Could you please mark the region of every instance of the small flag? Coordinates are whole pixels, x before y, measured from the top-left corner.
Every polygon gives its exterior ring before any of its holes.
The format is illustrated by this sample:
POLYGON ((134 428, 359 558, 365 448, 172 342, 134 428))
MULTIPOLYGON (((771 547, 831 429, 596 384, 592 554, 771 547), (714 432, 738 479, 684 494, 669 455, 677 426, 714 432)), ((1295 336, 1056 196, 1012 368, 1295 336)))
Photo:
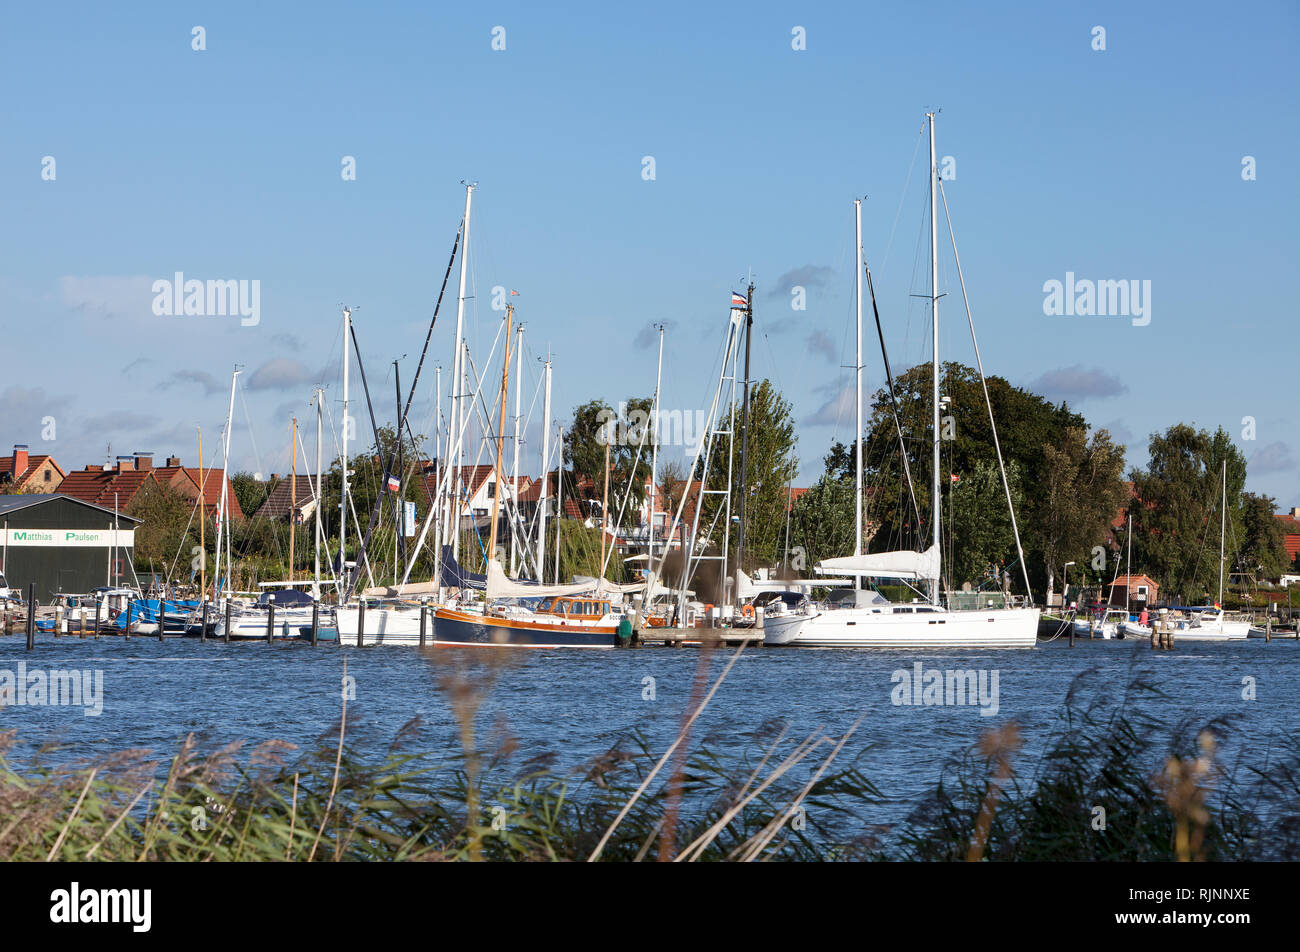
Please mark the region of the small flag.
POLYGON ((960 475, 953 473, 955 474, 951 474, 951 482, 956 485, 960 480, 960 475))
POLYGON ((518 296, 519 294, 520 293, 516 290, 511 289, 510 294, 512 296, 518 296))
POLYGON ((731 295, 731 308, 735 309, 739 308, 743 309, 748 307, 748 302, 746 296, 732 290, 731 295))
POLYGON ((397 492, 400 488, 400 481, 393 475, 389 474, 387 478, 387 487, 390 492, 397 492))

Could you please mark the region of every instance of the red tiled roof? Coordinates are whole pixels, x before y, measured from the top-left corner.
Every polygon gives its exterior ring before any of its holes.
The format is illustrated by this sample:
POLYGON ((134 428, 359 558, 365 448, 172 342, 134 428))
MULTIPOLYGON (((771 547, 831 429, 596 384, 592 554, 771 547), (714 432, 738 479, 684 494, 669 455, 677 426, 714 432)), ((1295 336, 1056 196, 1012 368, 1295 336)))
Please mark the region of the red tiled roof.
POLYGON ((66 476, 59 487, 59 492, 106 508, 126 509, 142 486, 153 477, 152 471, 119 470, 111 469, 73 471, 66 476))
POLYGON ((300 475, 295 478, 287 477, 278 482, 257 511, 257 515, 272 518, 282 518, 287 516, 294 504, 300 510, 313 499, 313 478, 306 475, 300 475))
POLYGON ((1300 555, 1300 520, 1286 512, 1274 516, 1282 523, 1285 534, 1284 541, 1288 558, 1293 561, 1300 555))
MULTIPOLYGON (((21 486, 29 478, 35 475, 48 460, 63 478, 66 474, 53 458, 48 454, 36 455, 29 455, 27 468, 20 474, 15 474, 12 481, 14 485, 21 486)), ((0 478, 10 476, 14 463, 14 456, 8 456, 0 457, 0 478)))

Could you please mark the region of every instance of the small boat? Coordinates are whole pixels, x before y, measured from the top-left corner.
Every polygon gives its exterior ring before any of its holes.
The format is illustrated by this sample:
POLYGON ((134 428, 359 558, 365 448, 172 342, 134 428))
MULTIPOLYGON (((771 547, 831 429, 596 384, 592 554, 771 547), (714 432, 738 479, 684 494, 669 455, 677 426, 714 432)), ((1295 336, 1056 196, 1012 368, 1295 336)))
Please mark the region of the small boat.
MULTIPOLYGON (((312 618, 314 601, 309 594, 291 588, 276 592, 263 592, 254 604, 231 609, 229 636, 231 640, 266 640, 269 625, 274 625, 273 637, 294 638, 305 622, 309 629, 312 618)), ((222 639, 226 638, 226 619, 223 611, 217 617, 212 627, 212 637, 222 639)), ((318 624, 322 619, 322 613, 318 613, 318 624)))

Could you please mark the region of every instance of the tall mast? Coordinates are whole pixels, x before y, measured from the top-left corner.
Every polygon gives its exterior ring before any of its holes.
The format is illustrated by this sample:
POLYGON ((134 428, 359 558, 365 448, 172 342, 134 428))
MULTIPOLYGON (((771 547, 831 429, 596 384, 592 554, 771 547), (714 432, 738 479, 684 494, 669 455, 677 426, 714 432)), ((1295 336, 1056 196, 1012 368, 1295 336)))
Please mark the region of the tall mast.
POLYGON ((610 440, 607 435, 605 442, 605 452, 601 523, 600 527, 601 541, 601 554, 600 558, 601 574, 600 579, 604 579, 606 547, 606 535, 609 479, 610 471, 610 440))
MULTIPOLYGON (((441 473, 443 464, 443 453, 441 448, 439 431, 442 425, 441 365, 435 368, 435 386, 436 402, 434 428, 434 478, 435 494, 430 500, 430 505, 436 509, 436 516, 432 511, 434 535, 434 564, 433 581, 441 602, 441 555, 442 501, 441 473)), ((427 489, 427 476, 421 476, 425 480, 427 489)))
POLYGON ((499 407, 497 450, 494 474, 495 490, 493 497, 492 517, 487 558, 495 559, 500 504, 504 482, 501 478, 501 473, 504 443, 505 405, 508 387, 510 365, 511 325, 514 309, 513 305, 507 305, 506 314, 505 354, 503 362, 503 368, 499 407))
POLYGON ((296 417, 291 417, 291 484, 290 491, 291 497, 289 555, 289 581, 294 580, 295 558, 295 534, 297 513, 296 504, 296 464, 297 434, 296 417))
POLYGON ((227 472, 236 383, 240 370, 233 370, 228 413, 224 436, 221 495, 218 525, 217 552, 217 561, 214 584, 220 585, 220 562, 223 534, 226 539, 227 565, 227 584, 231 573, 228 512, 229 506, 228 491, 229 483, 227 472))
POLYGON ((317 420, 316 445, 316 477, 314 514, 315 532, 314 557, 315 597, 319 599, 320 575, 320 551, 322 539, 322 504, 323 500, 322 483, 322 389, 316 388, 315 395, 317 420))
POLYGON ((552 366, 548 355, 544 369, 543 435, 541 473, 542 484, 540 490, 538 507, 538 523, 536 547, 536 569, 538 582, 543 583, 544 551, 546 520, 546 504, 549 479, 548 475, 551 403, 551 378, 552 366))
POLYGON ((1127 615, 1130 605, 1130 594, 1132 585, 1131 568, 1131 538, 1132 516, 1129 512, 1128 519, 1128 529, 1126 563, 1126 589, 1125 610, 1127 615))
MULTIPOLYGON (((652 455, 650 480, 651 484, 649 514, 648 541, 647 580, 652 587, 654 578, 654 528, 657 499, 657 458, 659 413, 661 394, 662 360, 664 337, 664 323, 659 323, 659 341, 656 383, 652 414, 652 455)), ((647 589, 645 600, 647 607, 653 596, 653 587, 647 589)))
MULTIPOLYGON (((511 506, 514 513, 518 514, 518 480, 520 457, 520 440, 522 381, 522 362, 524 326, 522 322, 517 325, 516 371, 513 443, 514 447, 511 477, 511 506)), ((519 559, 518 546, 521 541, 515 528, 517 520, 511 515, 511 575, 517 574, 519 559)))
POLYGON ((752 280, 748 283, 745 317, 745 354, 743 387, 740 506, 735 570, 731 602, 734 606, 739 604, 740 579, 743 568, 743 552, 745 540, 747 499, 748 495, 747 469, 750 422, 750 357, 753 317, 753 301, 754 285, 752 280))
POLYGON ((1221 609, 1223 598, 1223 572, 1226 525, 1226 455, 1222 465, 1221 483, 1222 487, 1221 518, 1221 534, 1219 568, 1218 604, 1221 609))
MULTIPOLYGON (((463 419, 467 411, 464 406, 465 388, 462 383, 464 364, 462 353, 463 348, 464 316, 466 295, 467 261, 470 232, 470 221, 472 194, 476 186, 472 183, 466 183, 463 234, 460 263, 455 336, 455 354, 452 374, 453 398, 452 416, 455 422, 450 431, 459 434, 464 426, 463 419)), ((456 463, 451 488, 451 496, 454 502, 458 500, 456 482, 463 478, 463 443, 456 463)), ((459 556, 459 513, 457 504, 453 516, 455 523, 450 522, 448 527, 452 532, 453 555, 459 556)), ((451 438, 449 433, 449 447, 451 438)))
MULTIPOLYGON (((932 402, 933 406, 932 427, 932 539, 937 554, 939 552, 941 516, 940 450, 939 361, 939 324, 937 258, 937 208, 936 204, 937 172, 934 131, 935 113, 927 113, 929 129, 930 171, 931 265, 932 331, 932 402)), ((932 604, 939 604, 942 570, 934 580, 931 596, 932 604)))
POLYGON ((855 415, 855 533, 853 555, 860 555, 862 548, 863 526, 862 415, 862 280, 864 268, 862 239, 861 200, 855 198, 855 246, 856 250, 855 289, 856 304, 855 415))
POLYGON ((200 571, 201 581, 200 590, 202 599, 206 599, 206 558, 205 535, 206 512, 205 505, 205 480, 203 470, 202 440, 201 427, 198 427, 199 473, 200 550, 200 571))
POLYGON ((560 449, 557 470, 557 507, 555 553, 555 584, 560 584, 560 534, 563 516, 563 428, 559 427, 557 438, 560 449))
POLYGON ((349 346, 351 335, 351 309, 344 306, 343 355, 342 437, 340 454, 341 472, 340 524, 339 535, 339 576, 344 582, 344 591, 347 590, 346 546, 347 500, 349 489, 349 479, 347 446, 350 423, 348 414, 349 392, 349 346))

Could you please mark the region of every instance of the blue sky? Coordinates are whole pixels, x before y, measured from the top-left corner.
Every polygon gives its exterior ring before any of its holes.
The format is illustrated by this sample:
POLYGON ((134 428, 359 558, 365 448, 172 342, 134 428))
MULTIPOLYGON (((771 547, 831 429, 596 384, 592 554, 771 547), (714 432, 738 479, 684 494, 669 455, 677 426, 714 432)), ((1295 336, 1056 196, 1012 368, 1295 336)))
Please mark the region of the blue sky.
MULTIPOLYGON (((1130 463, 1142 463, 1148 434, 1180 420, 1231 431, 1252 463, 1248 487, 1300 506, 1300 428, 1295 419, 1298 7, 1266 2, 1243 8, 1198 4, 896 4, 595 5, 255 4, 7 5, 0 62, 0 304, 3 308, 0 449, 24 441, 70 468, 139 449, 194 458, 200 424, 209 457, 225 415, 229 370, 244 365, 231 465, 271 473, 288 469, 288 415, 315 425, 307 404, 320 381, 337 417, 340 302, 352 303, 381 419, 391 417, 393 358, 410 381, 464 201, 461 179, 476 179, 467 334, 481 362, 499 323, 488 289, 514 287, 527 336, 527 407, 547 349, 554 353, 556 418, 586 399, 649 395, 654 385, 653 321, 667 321, 663 406, 689 410, 707 405, 732 290, 753 270, 758 290, 753 374, 772 377, 795 405, 803 483, 815 478, 830 440, 851 438, 852 198, 865 195, 864 235, 894 364, 907 367, 927 356, 926 272, 924 112, 938 107, 938 156, 952 156, 956 174, 946 185, 986 369, 1066 400, 1128 444, 1130 463), (248 328, 232 317, 156 317, 150 283, 180 270, 189 278, 260 280, 261 323, 248 328), (1043 282, 1079 278, 1151 281, 1151 319, 1045 316, 1043 282), (808 287, 808 310, 792 310, 789 284, 808 287), (341 179, 343 155, 356 157, 356 181, 341 179), (1242 180, 1243 156, 1255 157, 1257 180, 1242 180), (191 49, 193 26, 205 28, 206 50, 191 49), (1094 26, 1106 28, 1106 50, 1092 50, 1094 26), (492 50, 493 27, 505 27, 506 50, 492 50), (791 49, 794 27, 806 29, 806 50, 791 49), (41 439, 45 416, 57 420, 56 439, 41 439), (655 180, 642 179, 643 156, 655 157, 655 180), (1256 419, 1255 440, 1241 439, 1245 416, 1256 419), (56 160, 54 181, 41 178, 44 156, 56 160)), ((972 362, 951 253, 941 263, 944 356, 972 362)), ((431 360, 451 366, 455 276, 431 348, 431 360)), ((883 382, 872 335, 864 343, 868 393, 883 382)), ((540 400, 523 456, 538 468, 540 400)), ((422 384, 418 411, 428 420, 433 373, 422 384)))

